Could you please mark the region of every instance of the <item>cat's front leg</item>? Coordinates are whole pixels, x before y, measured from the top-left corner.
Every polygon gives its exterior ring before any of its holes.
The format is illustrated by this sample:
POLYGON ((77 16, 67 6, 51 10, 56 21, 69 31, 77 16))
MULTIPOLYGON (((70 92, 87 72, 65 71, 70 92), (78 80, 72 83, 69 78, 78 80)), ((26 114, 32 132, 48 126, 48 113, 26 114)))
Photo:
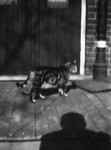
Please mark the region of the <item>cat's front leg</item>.
POLYGON ((39 96, 40 98, 45 99, 45 96, 40 93, 39 96))
POLYGON ((45 97, 46 96, 42 95, 40 91, 41 91, 41 89, 38 93, 38 90, 36 90, 32 89, 30 94, 30 98, 31 102, 36 103, 36 101, 40 98, 44 99, 45 97))
POLYGON ((61 95, 63 95, 63 93, 64 93, 62 88, 59 87, 58 89, 58 93, 61 95))
POLYGON ((36 103, 36 102, 39 97, 39 95, 37 98, 37 95, 35 91, 33 90, 35 89, 31 89, 30 95, 30 99, 32 103, 36 103))
POLYGON ((66 98, 68 95, 68 93, 64 92, 63 96, 64 95, 66 98))
POLYGON ((67 91, 67 89, 66 84, 62 84, 64 85, 60 85, 58 89, 59 94, 64 96, 67 97, 68 96, 67 91))

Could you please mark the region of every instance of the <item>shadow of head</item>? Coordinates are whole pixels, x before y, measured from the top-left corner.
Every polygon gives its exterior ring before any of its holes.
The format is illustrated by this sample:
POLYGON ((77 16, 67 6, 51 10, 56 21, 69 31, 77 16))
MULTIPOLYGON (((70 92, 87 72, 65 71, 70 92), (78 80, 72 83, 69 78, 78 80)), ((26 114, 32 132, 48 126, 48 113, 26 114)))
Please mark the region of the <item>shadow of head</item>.
POLYGON ((61 122, 60 123, 63 129, 65 129, 72 128, 70 129, 76 128, 76 125, 79 125, 79 128, 83 130, 85 129, 86 125, 85 119, 84 118, 81 114, 75 113, 66 113, 68 114, 64 114, 61 118, 61 122))
POLYGON ((86 127, 86 122, 84 118, 81 114, 75 113, 66 113, 68 114, 64 114, 61 118, 61 122, 60 123, 62 128, 66 135, 70 136, 74 135, 72 136, 77 136, 85 131, 86 127))
POLYGON ((82 137, 82 139, 85 138, 83 139, 100 140, 109 141, 110 140, 110 136, 106 133, 101 131, 98 131, 96 132, 90 129, 87 129, 87 124, 85 118, 84 120, 84 116, 78 113, 71 113, 73 112, 65 114, 61 117, 61 121, 60 123, 63 130, 66 136, 67 138, 67 136, 70 137, 76 137, 81 139, 82 137))

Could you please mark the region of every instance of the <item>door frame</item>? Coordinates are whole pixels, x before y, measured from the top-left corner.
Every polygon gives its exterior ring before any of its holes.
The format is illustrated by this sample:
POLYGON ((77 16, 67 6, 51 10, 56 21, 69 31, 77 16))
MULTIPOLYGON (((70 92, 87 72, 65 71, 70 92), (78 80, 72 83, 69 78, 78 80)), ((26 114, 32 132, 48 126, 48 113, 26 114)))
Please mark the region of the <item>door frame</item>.
POLYGON ((86 30, 86 0, 82 0, 81 3, 81 28, 80 43, 80 75, 85 75, 85 44, 86 38, 85 40, 86 30))
MULTIPOLYGON (((82 79, 81 76, 85 75, 85 42, 86 38, 85 40, 86 28, 86 0, 81 0, 81 27, 80 31, 81 29, 80 34, 80 67, 79 65, 80 70, 79 75, 75 75, 74 79, 76 80, 77 79, 82 79)), ((11 75, 7 76, 9 75, 5 76, 7 75, 4 75, 0 76, 0 81, 7 81, 11 80, 9 81, 16 80, 25 80, 26 78, 26 76, 25 75, 21 75, 9 76, 11 75)))

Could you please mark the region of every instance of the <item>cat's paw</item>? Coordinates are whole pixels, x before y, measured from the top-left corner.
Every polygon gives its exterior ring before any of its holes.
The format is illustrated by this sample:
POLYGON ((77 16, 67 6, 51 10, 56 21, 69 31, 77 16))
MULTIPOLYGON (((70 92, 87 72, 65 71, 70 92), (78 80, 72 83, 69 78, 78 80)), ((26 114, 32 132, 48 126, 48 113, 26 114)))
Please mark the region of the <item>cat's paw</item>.
POLYGON ((34 98, 33 100, 32 98, 32 103, 36 103, 37 100, 34 98))
POLYGON ((36 102, 39 97, 38 94, 37 96, 35 92, 31 92, 30 95, 30 99, 32 103, 36 103, 36 102))
POLYGON ((63 95, 64 94, 63 89, 59 88, 58 91, 60 95, 63 95))
POLYGON ((38 96, 43 99, 45 99, 45 96, 41 94, 38 96))
POLYGON ((66 97, 69 95, 66 93, 62 94, 66 97))
POLYGON ((26 86, 26 84, 21 85, 23 86, 24 89, 26 86))
POLYGON ((69 95, 67 93, 62 90, 64 89, 59 88, 58 90, 60 95, 67 97, 69 95))

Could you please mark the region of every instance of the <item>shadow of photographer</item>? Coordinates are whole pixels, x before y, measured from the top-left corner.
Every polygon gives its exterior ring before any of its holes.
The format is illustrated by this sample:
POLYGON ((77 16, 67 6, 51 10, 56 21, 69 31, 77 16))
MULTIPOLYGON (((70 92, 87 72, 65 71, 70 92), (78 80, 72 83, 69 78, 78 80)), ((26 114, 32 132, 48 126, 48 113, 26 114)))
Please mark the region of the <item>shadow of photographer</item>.
POLYGON ((47 134, 42 137, 41 142, 40 150, 111 150, 110 136, 108 134, 101 132, 97 132, 90 130, 86 129, 86 122, 84 118, 81 114, 75 113, 67 113, 61 117, 61 124, 62 130, 54 132, 47 134))

